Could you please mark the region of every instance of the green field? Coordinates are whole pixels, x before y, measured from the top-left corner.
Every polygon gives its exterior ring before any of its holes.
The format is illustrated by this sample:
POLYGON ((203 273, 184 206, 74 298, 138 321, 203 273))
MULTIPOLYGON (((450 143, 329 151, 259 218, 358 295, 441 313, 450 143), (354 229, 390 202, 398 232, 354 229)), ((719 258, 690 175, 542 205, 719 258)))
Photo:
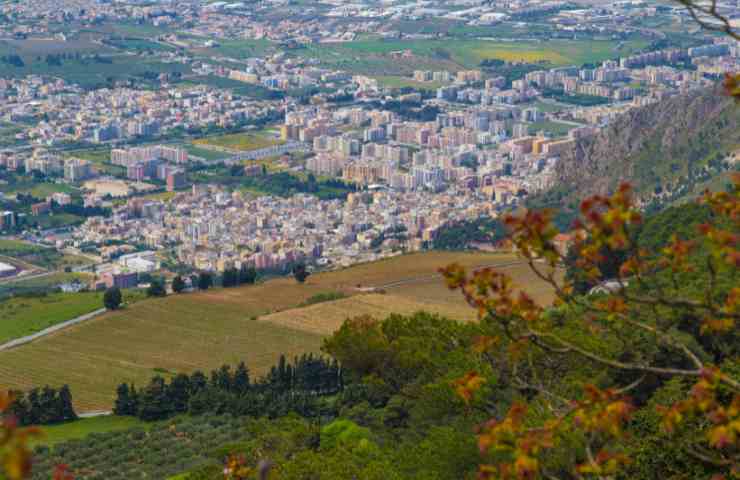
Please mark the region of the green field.
POLYGON ((40 436, 34 437, 31 442, 31 446, 38 446, 43 445, 51 447, 56 444, 70 440, 81 439, 92 433, 104 433, 125 430, 139 426, 146 428, 150 425, 143 422, 133 417, 121 417, 112 415, 80 419, 72 422, 55 425, 44 426, 40 427, 40 436))
POLYGON ((551 134, 555 136, 566 136, 571 129, 578 128, 572 125, 555 121, 543 121, 539 122, 536 122, 529 125, 529 134, 535 134, 540 131, 544 131, 551 134))
POLYGON ((125 175, 126 171, 124 167, 117 165, 110 164, 110 157, 111 148, 106 146, 103 147, 97 147, 90 149, 75 150, 66 152, 66 156, 87 160, 94 164, 95 168, 100 172, 104 174, 115 176, 125 175))
POLYGON ((102 292, 82 292, 77 294, 69 293, 57 293, 35 298, 18 297, 0 302, 0 343, 4 343, 13 339, 32 334, 54 325, 94 311, 102 307, 102 292))
POLYGON ((555 66, 570 65, 598 62, 630 53, 645 47, 649 43, 641 40, 627 41, 622 48, 617 49, 617 42, 606 40, 578 41, 562 40, 518 42, 493 41, 480 39, 450 39, 446 40, 369 40, 327 45, 311 45, 294 53, 298 55, 320 60, 323 65, 375 76, 393 76, 407 74, 416 69, 446 69, 455 70, 477 68, 484 59, 497 59, 514 62, 536 63, 541 61, 548 62, 555 66), (414 54, 410 57, 394 58, 389 53, 409 50, 414 54))
POLYGON ((148 55, 101 54, 100 60, 89 58, 81 58, 63 59, 61 65, 50 65, 46 63, 45 58, 33 53, 29 54, 22 50, 5 49, 5 53, 17 53, 23 57, 25 65, 20 67, 2 64, 3 75, 7 77, 22 77, 33 74, 59 77, 69 82, 78 84, 84 88, 93 88, 110 85, 111 81, 124 80, 135 80, 143 84, 153 83, 159 73, 186 73, 190 71, 189 67, 178 63, 165 63, 155 57, 148 55))
POLYGON ((206 85, 216 88, 227 89, 231 90, 235 94, 260 100, 280 99, 283 95, 279 92, 271 90, 263 86, 259 85, 242 82, 227 78, 212 75, 200 76, 189 78, 179 85, 199 84, 206 85))
POLYGON ((15 256, 19 256, 31 254, 46 250, 47 249, 25 242, 16 240, 0 239, 0 255, 15 256))
POLYGON ((409 87, 421 90, 435 90, 445 84, 441 82, 420 82, 416 81, 412 78, 400 76, 379 76, 375 77, 381 87, 394 88, 400 88, 409 87))
MULTIPOLYGON (((275 49, 275 45, 271 42, 267 40, 232 40, 220 39, 219 46, 211 48, 197 48, 193 49, 194 54, 202 55, 211 58, 214 56, 220 56, 240 59, 261 56, 275 49)), ((199 39, 203 41, 206 39, 199 39)))
MULTIPOLYGON (((291 278, 280 278, 253 286, 166 297, 139 302, 122 311, 111 312, 26 345, 0 353, 0 383, 13 388, 26 389, 36 386, 70 384, 77 409, 86 411, 111 408, 117 384, 126 381, 142 385, 155 373, 164 371, 174 373, 213 369, 224 363, 235 364, 244 359, 254 376, 263 375, 283 353, 289 356, 318 350, 325 334, 338 326, 344 318, 359 312, 383 315, 395 309, 406 312, 425 309, 465 320, 475 316, 459 293, 449 291, 436 273, 437 269, 454 261, 468 266, 509 263, 516 257, 506 254, 476 254, 449 252, 430 252, 403 256, 337 271, 312 275, 304 285, 298 284, 291 278), (388 295, 379 299, 353 297, 356 286, 380 286, 402 279, 419 279, 410 283, 388 289, 388 295), (341 292, 349 296, 337 307, 330 301, 304 308, 311 310, 277 314, 298 307, 312 297, 327 292, 341 292)), ((551 299, 551 292, 522 265, 507 267, 512 275, 538 299, 545 301, 551 299)))
POLYGON ((47 269, 62 269, 68 266, 76 266, 90 263, 90 261, 82 257, 71 255, 66 255, 58 252, 54 249, 14 240, 0 239, 0 255, 13 258, 25 263, 35 265, 47 269))
POLYGON ((196 145, 207 145, 224 148, 232 150, 245 151, 255 150, 283 143, 282 141, 274 139, 262 134, 252 133, 238 133, 236 134, 229 134, 203 138, 192 142, 196 145))
POLYGON ((25 280, 21 280, 10 283, 0 283, 0 292, 11 288, 22 289, 46 289, 67 282, 71 282, 75 280, 84 281, 90 280, 89 274, 79 273, 56 272, 51 274, 25 280))
POLYGON ((4 193, 13 193, 30 194, 35 197, 40 199, 44 199, 54 193, 74 193, 78 190, 68 184, 34 181, 27 177, 23 177, 11 185, 4 185, 3 188, 4 193))
POLYGON ((80 216, 64 213, 58 213, 53 215, 49 214, 37 217, 33 217, 31 220, 32 223, 36 223, 41 229, 51 229, 64 227, 74 225, 78 225, 84 222, 85 218, 80 216))
POLYGON ((204 148, 201 148, 191 144, 185 144, 181 146, 187 150, 189 154, 201 157, 207 160, 223 160, 232 156, 227 153, 212 150, 204 148))

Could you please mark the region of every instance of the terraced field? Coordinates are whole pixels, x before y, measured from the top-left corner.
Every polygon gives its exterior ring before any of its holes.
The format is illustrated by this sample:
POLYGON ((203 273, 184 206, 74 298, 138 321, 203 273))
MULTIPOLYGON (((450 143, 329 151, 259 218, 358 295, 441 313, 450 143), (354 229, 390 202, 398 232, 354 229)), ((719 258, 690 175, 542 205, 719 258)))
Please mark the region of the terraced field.
POLYGON ((447 290, 436 272, 439 267, 454 262, 470 267, 495 264, 504 265, 532 294, 546 300, 551 293, 519 264, 512 255, 432 252, 397 257, 333 272, 312 275, 303 286, 287 277, 248 287, 215 290, 139 302, 125 310, 110 313, 21 347, 0 353, 0 386, 25 389, 35 386, 70 384, 78 410, 86 411, 110 408, 117 383, 127 381, 142 385, 156 373, 190 372, 196 369, 207 370, 225 364, 245 360, 255 376, 262 374, 283 354, 290 356, 319 349, 323 338, 337 328, 346 317, 364 313, 382 317, 393 311, 408 313, 424 309, 466 320, 474 317, 459 293, 447 290), (294 309, 313 295, 328 292, 345 292, 350 298, 294 309), (358 287, 382 287, 387 294, 358 295, 358 287))

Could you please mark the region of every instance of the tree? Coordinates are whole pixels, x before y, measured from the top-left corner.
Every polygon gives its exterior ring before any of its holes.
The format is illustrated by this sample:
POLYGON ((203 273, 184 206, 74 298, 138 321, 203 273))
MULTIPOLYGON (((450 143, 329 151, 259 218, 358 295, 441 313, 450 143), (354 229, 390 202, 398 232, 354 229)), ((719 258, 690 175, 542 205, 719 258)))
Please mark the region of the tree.
POLYGON ((177 374, 171 381, 167 388, 167 395, 175 413, 182 413, 187 411, 189 398, 190 398, 190 390, 191 390, 189 377, 185 374, 177 374))
MULTIPOLYGON (((582 459, 567 468, 577 474, 611 479, 631 462, 624 449, 626 431, 639 401, 670 381, 677 381, 678 391, 668 403, 657 405, 664 436, 682 432, 681 441, 667 445, 704 464, 709 476, 728 478, 740 467, 740 435, 734 433, 740 424, 740 380, 734 359, 740 352, 736 323, 740 318, 740 289, 736 282, 740 259, 740 173, 731 192, 707 193, 703 200, 715 217, 699 226, 695 238, 684 239, 675 235, 661 252, 646 252, 629 232, 644 221, 635 207, 630 186, 622 185, 612 197, 595 196, 582 202, 574 247, 579 267, 586 276, 596 279, 603 275, 604 248, 625 258, 612 285, 598 294, 584 297, 575 293, 572 284, 559 278, 558 269, 565 259, 553 241, 558 232, 549 211, 531 211, 505 217, 513 243, 535 274, 551 285, 557 296, 557 308, 545 308, 515 286, 506 272, 486 268, 469 274, 457 264, 442 270, 450 288, 461 290, 467 302, 477 308, 485 332, 473 348, 488 355, 493 370, 509 364, 506 374, 517 389, 548 402, 550 413, 544 418, 526 401, 513 402, 506 414, 483 425, 478 436, 485 459, 479 470, 482 478, 536 478, 553 476, 553 468, 563 469, 548 460, 566 455, 582 459), (599 385, 585 384, 577 395, 574 386, 564 390, 557 380, 576 369, 600 378, 599 385)), ((488 378, 473 369, 454 383, 461 399, 471 405, 488 378)))
POLYGON ((122 294, 119 288, 114 286, 106 290, 103 297, 103 303, 106 309, 111 310, 117 310, 120 306, 122 302, 122 294))
POLYGON ((201 272, 198 277, 198 288, 201 290, 208 290, 212 286, 213 282, 212 275, 206 272, 201 272))
POLYGON ((222 286, 226 288, 233 287, 238 285, 238 281, 239 279, 237 270, 234 268, 229 268, 224 271, 222 279, 222 286))
POLYGON ((173 292, 178 293, 178 294, 184 291, 186 285, 183 279, 180 275, 177 275, 173 280, 172 284, 172 288, 173 292))
POLYGON ((707 30, 718 32, 728 35, 736 40, 740 40, 740 34, 735 29, 730 19, 720 13, 721 9, 717 0, 673 0, 678 3, 684 5, 694 20, 703 28, 707 30))
POLYGON ((299 263, 294 266, 292 271, 293 275, 297 282, 304 283, 310 275, 304 263, 299 263))
POLYGON ((152 297, 162 297, 166 296, 166 290, 164 284, 164 280, 160 278, 152 278, 149 286, 147 289, 147 296, 152 297))
POLYGON ((234 392, 240 395, 246 394, 250 388, 250 382, 249 371, 244 362, 240 362, 234 374, 233 380, 232 384, 234 392))
POLYGON ((243 264, 240 269, 239 274, 239 284, 255 284, 257 277, 257 270, 253 267, 248 267, 247 265, 243 264))
POLYGON ((70 421, 75 420, 78 418, 73 406, 72 399, 72 395, 69 387, 66 383, 60 389, 58 393, 59 411, 59 421, 70 421))
POLYGON ((172 405, 167 394, 167 387, 164 379, 160 376, 155 376, 146 388, 142 390, 139 400, 138 411, 138 417, 146 421, 153 421, 165 419, 172 413, 172 405))
POLYGON ((118 416, 123 416, 136 415, 137 411, 136 405, 133 403, 128 384, 126 383, 122 383, 117 388, 117 395, 114 404, 113 413, 118 416))

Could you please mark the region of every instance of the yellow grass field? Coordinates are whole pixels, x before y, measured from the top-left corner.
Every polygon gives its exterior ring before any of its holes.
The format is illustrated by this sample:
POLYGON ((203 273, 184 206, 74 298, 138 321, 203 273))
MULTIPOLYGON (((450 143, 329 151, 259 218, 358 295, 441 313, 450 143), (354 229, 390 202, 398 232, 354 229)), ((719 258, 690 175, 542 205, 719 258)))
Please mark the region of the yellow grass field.
POLYGON ((276 362, 280 354, 291 356, 319 349, 323 338, 339 326, 347 317, 365 313, 381 318, 390 312, 409 313, 423 309, 465 320, 473 319, 473 313, 465 304, 459 292, 448 292, 435 270, 454 261, 469 267, 502 264, 537 296, 545 298, 551 295, 519 266, 511 264, 516 259, 510 255, 430 252, 403 256, 341 270, 312 275, 303 286, 288 278, 281 278, 253 286, 173 296, 139 302, 122 311, 110 313, 23 346, 0 353, 0 388, 28 389, 34 386, 70 384, 78 411, 87 411, 111 408, 116 385, 124 381, 142 385, 159 372, 175 373, 214 369, 224 363, 246 361, 254 375, 261 375, 276 362), (354 296, 336 301, 295 309, 315 294, 337 291, 354 296), (356 286, 383 286, 387 294, 356 294, 356 286))
POLYGON ((500 46, 490 47, 484 44, 479 47, 471 49, 471 53, 482 58, 494 58, 510 62, 517 62, 536 63, 542 61, 546 61, 556 65, 567 64, 569 60, 569 57, 553 50, 547 49, 526 49, 499 47, 500 46))

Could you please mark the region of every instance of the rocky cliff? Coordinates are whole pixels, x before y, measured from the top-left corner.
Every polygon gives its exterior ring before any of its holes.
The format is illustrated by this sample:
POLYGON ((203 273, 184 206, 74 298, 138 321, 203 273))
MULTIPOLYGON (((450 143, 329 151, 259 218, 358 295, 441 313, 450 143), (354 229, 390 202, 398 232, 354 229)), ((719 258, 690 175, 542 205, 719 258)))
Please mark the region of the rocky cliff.
POLYGON ((715 88, 673 97, 652 105, 632 110, 615 120, 596 136, 579 141, 573 150, 562 155, 557 171, 564 199, 580 198, 590 193, 606 193, 623 181, 630 181, 644 197, 667 196, 690 191, 697 184, 728 169, 726 156, 740 146, 740 106, 724 95, 721 89, 715 88))

